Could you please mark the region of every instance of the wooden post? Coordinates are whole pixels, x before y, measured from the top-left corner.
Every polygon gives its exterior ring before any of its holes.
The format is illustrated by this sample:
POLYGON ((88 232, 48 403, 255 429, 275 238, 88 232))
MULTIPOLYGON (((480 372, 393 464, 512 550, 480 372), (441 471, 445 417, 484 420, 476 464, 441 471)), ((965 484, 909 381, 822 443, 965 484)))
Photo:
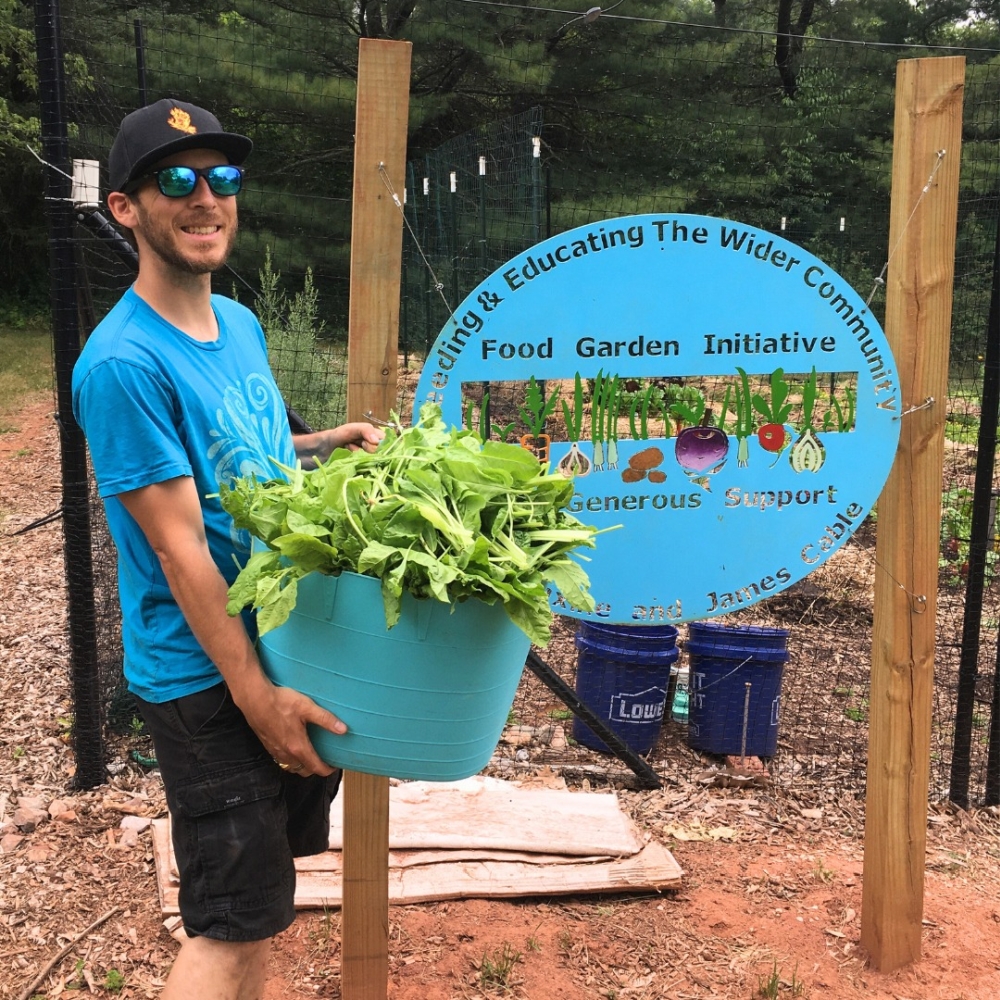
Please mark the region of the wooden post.
POLYGON ((903 412, 933 397, 934 403, 901 416, 900 441, 895 464, 878 503, 878 519, 861 930, 861 942, 878 970, 889 971, 920 958, 921 946, 940 515, 964 81, 964 57, 905 60, 898 62, 885 330, 898 367, 903 412))
POLYGON ((367 410, 384 420, 397 403, 398 331, 403 218, 386 183, 386 179, 402 203, 404 187, 411 43, 361 38, 359 45, 351 249, 348 356, 347 419, 359 420, 367 410))
MULTIPOLYGON (((360 39, 358 69, 350 281, 347 413, 348 420, 361 420, 367 411, 384 420, 396 406, 398 333, 403 220, 386 180, 402 201, 405 167, 411 46, 408 42, 360 39)), ((341 994, 351 1000, 385 1000, 388 983, 388 778, 347 771, 344 776, 344 829, 341 994)))

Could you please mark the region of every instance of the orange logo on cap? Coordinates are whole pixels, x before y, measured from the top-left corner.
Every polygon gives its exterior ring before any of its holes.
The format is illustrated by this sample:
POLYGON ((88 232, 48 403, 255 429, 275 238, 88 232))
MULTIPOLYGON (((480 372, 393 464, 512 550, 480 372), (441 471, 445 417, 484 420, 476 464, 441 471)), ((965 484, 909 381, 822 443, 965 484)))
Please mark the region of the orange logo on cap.
POLYGON ((191 118, 189 114, 181 109, 175 107, 171 109, 167 122, 170 127, 189 134, 196 134, 197 128, 191 124, 191 118))

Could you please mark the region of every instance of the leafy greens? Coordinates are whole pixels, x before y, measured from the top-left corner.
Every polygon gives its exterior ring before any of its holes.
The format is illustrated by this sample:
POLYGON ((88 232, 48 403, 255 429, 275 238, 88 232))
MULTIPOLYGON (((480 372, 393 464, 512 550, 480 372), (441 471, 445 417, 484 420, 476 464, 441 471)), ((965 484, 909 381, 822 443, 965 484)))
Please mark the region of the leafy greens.
POLYGON ((574 609, 594 611, 587 574, 568 553, 580 547, 593 547, 596 528, 582 524, 565 510, 573 495, 573 481, 542 466, 534 455, 517 445, 483 440, 473 431, 446 427, 438 405, 425 404, 414 427, 388 430, 375 453, 338 449, 314 470, 285 469, 290 479, 261 482, 251 476, 220 487, 220 502, 236 523, 268 546, 253 553, 230 588, 227 612, 234 616, 247 606, 257 609, 261 635, 285 622, 295 606, 298 580, 309 573, 338 574, 344 570, 380 578, 387 628, 398 622, 402 593, 449 603, 475 598, 492 605, 500 600, 509 616, 538 647, 549 644, 552 616, 546 584, 554 585, 574 609))

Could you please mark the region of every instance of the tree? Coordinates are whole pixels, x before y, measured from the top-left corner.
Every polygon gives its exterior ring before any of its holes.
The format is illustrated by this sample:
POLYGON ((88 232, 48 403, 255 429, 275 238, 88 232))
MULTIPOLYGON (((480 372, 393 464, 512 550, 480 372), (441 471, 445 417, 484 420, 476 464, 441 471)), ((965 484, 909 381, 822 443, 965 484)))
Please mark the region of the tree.
POLYGON ((37 80, 30 5, 20 0, 0 0, 0 191, 3 195, 0 199, 0 316, 16 321, 44 307, 46 254, 42 169, 28 150, 29 143, 37 148, 39 133, 36 99, 37 80))
MULTIPOLYGON (((146 26, 148 97, 182 96, 211 107, 228 126, 246 131, 256 143, 241 209, 243 232, 234 263, 243 274, 254 276, 267 246, 289 292, 300 286, 310 266, 322 308, 346 316, 358 38, 402 38, 412 41, 409 155, 416 161, 455 137, 538 107, 543 109, 542 155, 553 181, 547 210, 554 231, 626 211, 690 211, 731 215, 765 226, 786 215, 796 226, 794 237, 824 250, 831 219, 866 200, 883 210, 888 180, 878 173, 891 125, 893 67, 898 51, 822 44, 811 35, 904 43, 917 38, 953 39, 990 37, 999 0, 852 0, 630 0, 627 18, 611 13, 573 15, 511 3, 474 4, 445 0, 161 0, 146 4, 109 0, 64 0, 65 46, 95 71, 93 88, 72 87, 67 107, 79 128, 73 154, 105 158, 118 119, 137 103, 133 18, 146 26), (721 18, 736 31, 718 31, 721 18)), ((5 9, 26 10, 26 0, 0 0, 5 9)), ((344 323, 328 314, 327 330, 336 332, 344 323)))
POLYGON ((777 36, 775 46, 775 64, 780 75, 785 93, 789 98, 794 98, 797 90, 797 64, 802 51, 804 37, 812 19, 815 7, 815 0, 799 0, 798 14, 793 25, 793 12, 796 0, 778 0, 777 21, 777 36))

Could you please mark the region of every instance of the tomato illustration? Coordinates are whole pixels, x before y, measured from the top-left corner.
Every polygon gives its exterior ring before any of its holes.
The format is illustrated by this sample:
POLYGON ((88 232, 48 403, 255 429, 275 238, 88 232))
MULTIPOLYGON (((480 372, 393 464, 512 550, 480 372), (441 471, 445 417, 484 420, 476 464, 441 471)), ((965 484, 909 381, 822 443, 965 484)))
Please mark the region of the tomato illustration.
POLYGON ((782 424, 774 423, 769 423, 764 425, 758 430, 757 434, 760 445, 767 451, 774 453, 780 452, 784 447, 786 439, 786 432, 785 428, 782 424))

